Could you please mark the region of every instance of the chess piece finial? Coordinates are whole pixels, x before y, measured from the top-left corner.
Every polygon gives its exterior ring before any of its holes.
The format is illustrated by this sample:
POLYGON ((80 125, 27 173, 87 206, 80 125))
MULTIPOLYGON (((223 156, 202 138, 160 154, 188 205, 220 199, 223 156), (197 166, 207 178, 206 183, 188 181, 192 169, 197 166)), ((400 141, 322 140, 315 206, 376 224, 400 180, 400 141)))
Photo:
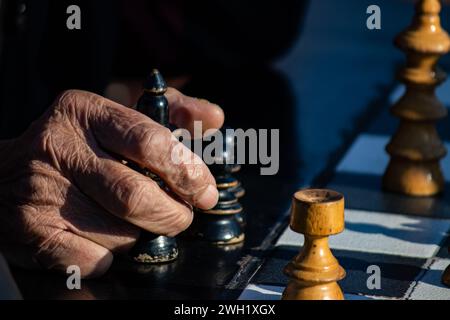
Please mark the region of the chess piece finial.
MULTIPOLYGON (((159 71, 154 69, 144 83, 144 88, 143 93, 138 102, 137 107, 138 111, 146 115, 163 126, 169 127, 169 116, 168 101, 164 95, 167 90, 167 85, 159 71)), ((132 258, 137 262, 149 264, 169 262, 175 260, 178 256, 178 248, 175 238, 157 235, 147 232, 142 232, 140 237, 131 253, 132 258)), ((164 184, 159 177, 150 172, 144 168, 138 168, 139 171, 156 181, 164 189, 164 184)))
POLYGON ((214 164, 208 165, 216 180, 217 188, 219 192, 219 199, 217 205, 213 208, 209 210, 205 210, 195 209, 196 214, 191 229, 192 234, 199 239, 218 245, 231 245, 243 242, 245 238, 244 230, 245 224, 245 216, 243 208, 238 198, 243 195, 244 191, 237 179, 230 174, 236 170, 236 165, 231 162, 231 148, 234 148, 234 140, 229 137, 225 137, 222 151, 215 155, 214 164))
POLYGON ((447 110, 435 95, 435 88, 446 79, 446 75, 437 65, 439 58, 450 51, 450 36, 441 28, 439 13, 441 8, 439 0, 420 0, 417 5, 415 17, 411 26, 397 37, 395 44, 407 54, 407 65, 400 73, 400 79, 406 86, 406 91, 404 95, 391 109, 392 114, 400 119, 400 124, 397 131, 386 148, 391 158, 383 178, 383 185, 386 190, 413 196, 431 196, 442 192, 444 187, 444 179, 439 162, 446 154, 446 150, 436 130, 435 123, 447 116, 447 110))
POLYGON ((164 79, 158 69, 153 69, 147 78, 144 83, 144 91, 151 93, 151 94, 156 96, 160 96, 166 93, 167 89, 167 85, 164 79))
POLYGON ((290 226, 293 231, 304 234, 305 244, 299 255, 294 258, 285 268, 284 273, 291 278, 283 294, 283 300, 343 300, 344 296, 340 287, 337 283, 345 277, 346 273, 329 249, 328 236, 341 233, 344 229, 344 196, 332 190, 309 189, 311 190, 301 190, 294 195, 291 212, 291 221, 290 226))

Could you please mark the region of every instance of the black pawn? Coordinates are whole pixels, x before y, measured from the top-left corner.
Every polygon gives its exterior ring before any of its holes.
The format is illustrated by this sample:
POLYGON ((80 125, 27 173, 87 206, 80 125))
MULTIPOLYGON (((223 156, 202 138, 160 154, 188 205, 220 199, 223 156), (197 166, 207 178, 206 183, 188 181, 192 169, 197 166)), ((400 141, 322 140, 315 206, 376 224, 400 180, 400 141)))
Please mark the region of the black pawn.
MULTIPOLYGON (((224 169, 225 171, 223 175, 218 178, 229 186, 229 190, 235 194, 238 199, 241 199, 245 194, 245 190, 242 186, 241 182, 237 180, 233 175, 236 174, 241 170, 241 165, 233 163, 227 164, 224 169)), ((234 139, 235 139, 234 135, 225 135, 225 148, 235 148, 235 143, 234 139)), ((227 158, 230 156, 226 155, 224 156, 227 158)), ((224 133, 226 133, 226 127, 225 129, 224 133)), ((225 150, 229 153, 228 149, 225 150)), ((234 150, 234 151, 236 155, 236 150, 234 150)))
MULTIPOLYGON (((222 130, 225 138, 224 144, 224 148, 222 157, 225 165, 217 166, 211 166, 210 168, 212 172, 215 177, 218 190, 226 190, 234 194, 238 200, 244 197, 246 192, 241 183, 235 176, 241 169, 241 165, 231 162, 233 161, 226 162, 226 159, 230 159, 229 151, 230 153, 231 148, 234 148, 234 154, 236 154, 234 135, 226 135, 226 127, 222 130)), ((235 218, 245 227, 246 224, 245 213, 244 209, 240 214, 236 214, 235 218)))
POLYGON ((230 156, 229 152, 230 148, 234 148, 234 139, 229 139, 225 138, 222 152, 216 156, 215 163, 209 166, 212 173, 215 177, 219 194, 218 204, 213 208, 209 210, 205 210, 195 209, 196 215, 191 229, 194 236, 202 240, 219 245, 230 245, 242 242, 245 238, 244 229, 245 221, 243 208, 239 201, 238 195, 243 195, 244 191, 239 189, 241 184, 230 174, 236 171, 236 165, 230 163, 230 156))
POLYGON ((227 183, 225 184, 231 185, 230 190, 230 191, 234 193, 238 199, 241 199, 245 194, 245 190, 239 180, 238 181, 234 175, 234 174, 238 173, 241 169, 241 165, 235 165, 231 166, 231 165, 226 167, 226 173, 224 176, 220 177, 220 182, 227 183))
MULTIPOLYGON (((167 86, 159 71, 154 69, 144 84, 144 91, 137 104, 137 110, 142 113, 148 116, 153 120, 166 127, 169 127, 169 118, 168 101, 164 95, 167 90, 167 86)), ((147 232, 142 232, 140 237, 135 246, 131 251, 131 257, 136 261, 142 263, 163 263, 175 260, 178 256, 178 248, 175 238, 157 235, 147 232)), ((160 178, 142 167, 139 171, 155 180, 164 189, 164 185, 160 178)))

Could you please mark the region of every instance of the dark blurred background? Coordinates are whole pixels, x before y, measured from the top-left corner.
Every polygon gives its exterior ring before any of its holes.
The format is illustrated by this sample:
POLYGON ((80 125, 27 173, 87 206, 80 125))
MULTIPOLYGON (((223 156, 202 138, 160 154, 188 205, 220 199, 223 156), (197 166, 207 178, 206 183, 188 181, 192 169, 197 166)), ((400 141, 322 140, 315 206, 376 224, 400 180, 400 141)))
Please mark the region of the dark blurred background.
MULTIPOLYGON (((410 24, 413 12, 413 1, 399 0, 373 0, 256 1, 219 0, 199 1, 175 0, 170 1, 116 0, 65 1, 60 0, 19 1, 1 0, 0 134, 3 139, 17 136, 46 109, 60 91, 72 88, 89 90, 109 97, 124 104, 132 104, 139 92, 141 81, 152 68, 159 68, 170 84, 187 94, 207 98, 225 108, 228 126, 247 128, 280 128, 282 141, 282 166, 289 169, 280 173, 307 183, 323 169, 334 155, 387 101, 387 96, 396 83, 395 72, 403 62, 403 54, 392 46, 393 37, 410 24), (380 5, 382 13, 382 30, 366 29, 366 8, 372 4, 380 5), (82 30, 66 29, 66 8, 74 3, 80 6, 82 15, 82 30)), ((450 31, 450 7, 445 5, 442 14, 444 28, 450 31)), ((442 60, 445 69, 450 70, 449 57, 442 60)))

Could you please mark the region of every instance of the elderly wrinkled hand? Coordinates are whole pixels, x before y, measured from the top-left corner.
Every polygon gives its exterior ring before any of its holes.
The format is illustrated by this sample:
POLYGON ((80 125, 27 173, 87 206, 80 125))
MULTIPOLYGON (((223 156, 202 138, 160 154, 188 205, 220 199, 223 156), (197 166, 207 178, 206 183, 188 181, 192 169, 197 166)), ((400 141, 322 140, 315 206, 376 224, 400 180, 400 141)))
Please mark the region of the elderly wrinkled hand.
MULTIPOLYGON (((68 265, 79 265, 83 277, 94 277, 103 274, 111 265, 114 253, 126 252, 133 246, 142 229, 158 234, 173 236, 185 230, 192 221, 192 205, 207 210, 216 204, 218 196, 214 178, 202 161, 175 163, 170 160, 172 150, 181 145, 170 131, 138 112, 91 93, 80 91, 67 91, 56 100, 53 106, 20 137, 14 140, 0 142, 2 161, 0 165, 0 250, 11 263, 27 268, 43 268, 65 272, 68 265), (129 160, 153 172, 163 179, 173 194, 163 191, 153 180, 123 165, 122 159, 129 160)), ((170 105, 170 120, 175 126, 191 129, 193 121, 202 121, 205 130, 222 126, 224 119, 223 111, 217 106, 206 101, 188 97, 173 89, 169 89, 166 95, 170 105)))

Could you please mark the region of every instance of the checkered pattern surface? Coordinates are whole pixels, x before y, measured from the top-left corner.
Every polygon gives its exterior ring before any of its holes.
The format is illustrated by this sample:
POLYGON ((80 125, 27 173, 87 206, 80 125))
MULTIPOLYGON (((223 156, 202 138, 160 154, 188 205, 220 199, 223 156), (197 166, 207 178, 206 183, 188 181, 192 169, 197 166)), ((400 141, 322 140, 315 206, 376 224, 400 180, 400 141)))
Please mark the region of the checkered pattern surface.
MULTIPOLYGON (((392 132, 387 132, 379 125, 375 125, 356 139, 337 167, 335 176, 328 187, 344 194, 346 198, 346 230, 341 234, 330 238, 330 245, 336 257, 347 272, 346 278, 340 282, 346 298, 350 300, 383 299, 442 300, 450 300, 450 289, 441 284, 442 273, 450 263, 450 254, 446 251, 449 245, 450 221, 450 155, 443 160, 442 167, 447 180, 446 191, 442 196, 435 198, 412 198, 381 191, 381 177, 388 163, 389 158, 384 149, 392 132), (367 283, 369 277, 368 266, 377 265, 381 271, 381 289, 369 289, 367 283)), ((282 272, 283 268, 300 250, 304 241, 303 237, 287 228, 277 241, 271 254, 253 277, 250 283, 240 296, 241 300, 279 300, 289 279, 282 272)), ((443 101, 450 106, 450 81, 437 92, 443 101)), ((402 88, 397 88, 391 98, 391 102, 401 95, 402 88)), ((445 141, 450 141, 450 136, 444 136, 445 141)), ((378 124, 383 123, 384 119, 378 119, 378 124)), ((450 151, 450 144, 446 144, 450 151)))

